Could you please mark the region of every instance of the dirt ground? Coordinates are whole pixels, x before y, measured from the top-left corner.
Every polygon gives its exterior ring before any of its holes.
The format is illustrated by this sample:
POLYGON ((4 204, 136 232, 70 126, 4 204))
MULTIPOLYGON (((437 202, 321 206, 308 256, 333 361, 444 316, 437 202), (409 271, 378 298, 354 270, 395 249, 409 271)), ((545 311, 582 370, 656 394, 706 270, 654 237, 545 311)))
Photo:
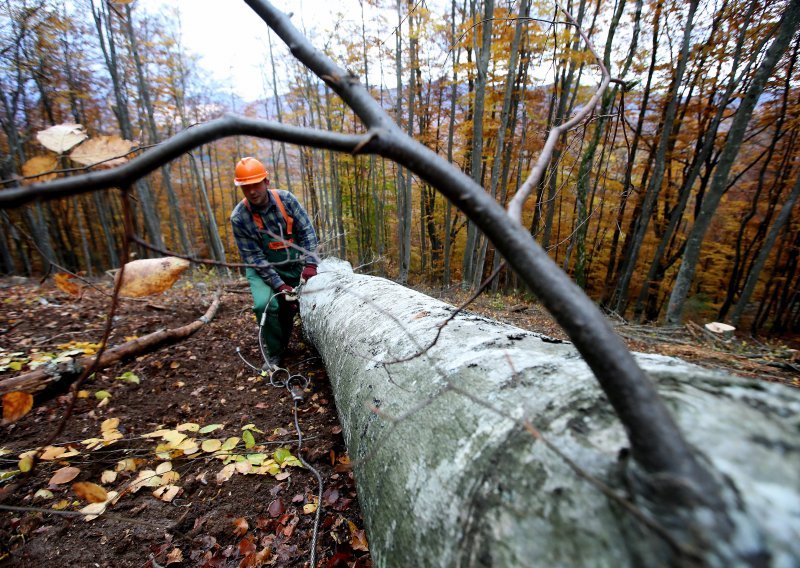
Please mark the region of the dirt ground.
MULTIPOLYGON (((261 364, 247 288, 233 288, 223 294, 221 307, 214 320, 185 341, 106 369, 84 384, 73 415, 53 446, 78 450, 77 455, 40 462, 28 478, 16 473, 0 483, 2 506, 62 510, 68 517, 35 510, 0 511, 0 566, 94 566, 111 567, 308 565, 318 486, 312 473, 287 456, 298 454, 291 395, 245 365, 235 351, 238 346, 249 362, 261 364), (89 482, 122 493, 133 488, 142 470, 178 489, 170 502, 156 497, 158 481, 123 496, 100 516, 88 522, 74 513, 89 505, 76 482, 89 482), (198 441, 243 438, 228 454, 243 456, 243 463, 230 462, 234 472, 225 481, 223 452, 205 451, 206 445, 186 456, 160 437, 147 438, 142 435, 187 424, 222 428, 204 433, 193 425, 179 434, 198 441), (119 439, 91 450, 82 441, 101 437, 114 424, 107 419, 118 419, 119 439), (53 473, 66 467, 78 468, 77 478, 53 484, 53 473), (101 481, 104 471, 117 474, 112 482, 101 481), (100 390, 112 395, 104 401, 95 396, 100 390), (252 447, 246 448, 245 429, 250 432, 252 447), (176 473, 161 474, 168 462, 176 473)), ((313 347, 304 343, 297 327, 286 368, 309 379, 305 400, 299 406, 298 422, 304 437, 301 455, 323 476, 322 510, 317 549, 318 566, 372 566, 354 484, 325 370, 313 347)), ((50 284, 1 282, 0 286, 0 379, 20 374, 6 366, 69 351, 92 350, 80 342, 95 342, 101 337, 110 298, 89 288, 78 301, 50 284)), ((117 313, 110 346, 165 328, 176 328, 197 319, 207 310, 211 295, 204 282, 180 283, 172 290, 149 301, 123 301, 117 313)), ((16 423, 0 426, 0 473, 17 471, 20 453, 42 445, 62 417, 67 398, 62 394, 36 407, 16 423)))
MULTIPOLYGON (((238 346, 247 360, 261 365, 247 286, 228 284, 222 296, 222 306, 214 319, 185 341, 105 369, 81 386, 77 406, 64 431, 52 444, 55 458, 41 461, 28 476, 18 473, 20 455, 43 445, 63 415, 68 395, 61 394, 37 401, 32 411, 15 423, 0 425, 0 507, 0 566, 49 565, 115 567, 308 565, 317 503, 317 480, 296 460, 297 442, 291 397, 285 388, 271 386, 268 378, 248 367, 235 352, 238 346), (101 485, 105 498, 120 494, 98 517, 88 522, 80 512, 98 498, 89 484, 101 485), (65 482, 66 471, 76 475, 65 482)), ((313 347, 305 343, 297 327, 286 367, 310 380, 297 418, 304 437, 300 455, 321 473, 324 488, 317 554, 318 567, 363 567, 372 566, 354 483, 324 367, 313 347)), ((78 300, 48 282, 0 280, 0 380, 29 370, 31 365, 65 353, 74 357, 91 353, 102 332, 109 304, 109 284, 101 285, 105 293, 88 288, 78 300)), ((670 330, 616 322, 611 322, 633 350, 677 355, 699 364, 800 387, 797 353, 782 342, 740 337, 720 338, 694 324, 670 330)), ((124 300, 115 317, 110 346, 165 328, 172 329, 194 321, 204 313, 211 300, 211 281, 182 279, 171 291, 144 301, 124 300)), ((527 329, 565 339, 563 332, 540 306, 520 297, 485 294, 469 309, 527 329)), ((457 305, 466 299, 465 292, 422 290, 457 305)))

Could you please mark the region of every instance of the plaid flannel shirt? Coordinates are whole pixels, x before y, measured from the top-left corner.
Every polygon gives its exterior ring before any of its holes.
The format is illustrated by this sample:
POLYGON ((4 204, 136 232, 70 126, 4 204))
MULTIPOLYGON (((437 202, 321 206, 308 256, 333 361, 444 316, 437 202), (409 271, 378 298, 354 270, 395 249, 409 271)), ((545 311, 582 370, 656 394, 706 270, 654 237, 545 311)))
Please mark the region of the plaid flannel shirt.
MULTIPOLYGON (((263 239, 253 219, 253 214, 261 214, 265 230, 281 237, 287 233, 286 223, 270 191, 269 193, 269 203, 263 208, 253 207, 252 214, 242 202, 238 203, 231 214, 231 221, 234 237, 244 263, 257 265, 256 271, 268 286, 276 289, 285 282, 267 260, 263 246, 263 239)), ((307 265, 316 265, 316 257, 314 253, 318 245, 318 240, 309 216, 294 196, 289 191, 277 190, 288 215, 293 218, 294 244, 308 252, 297 262, 303 262, 307 265)))

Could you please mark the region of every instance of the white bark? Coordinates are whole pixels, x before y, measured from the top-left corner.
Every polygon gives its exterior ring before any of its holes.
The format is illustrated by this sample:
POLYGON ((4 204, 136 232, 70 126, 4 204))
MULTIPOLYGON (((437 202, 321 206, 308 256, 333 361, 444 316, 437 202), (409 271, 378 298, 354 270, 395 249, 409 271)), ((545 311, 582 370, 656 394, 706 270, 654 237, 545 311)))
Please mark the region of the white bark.
MULTIPOLYGON (((603 566, 685 564, 691 561, 580 475, 561 457, 531 436, 519 422, 525 419, 586 472, 632 502, 646 516, 666 529, 674 540, 696 548, 706 520, 703 511, 690 518, 654 508, 638 488, 636 467, 622 458, 628 438, 589 369, 571 344, 550 342, 546 337, 469 313, 457 315, 428 353, 399 364, 380 363, 407 358, 431 342, 439 325, 455 308, 381 278, 353 274, 346 263, 325 261, 319 274, 302 289, 300 304, 305 332, 325 361, 355 473, 373 558, 378 566, 529 566, 582 565, 603 566), (448 388, 449 383, 502 412, 507 418, 448 388)), ((708 547, 699 551, 701 563, 719 565, 768 559, 772 566, 793 566, 800 558, 800 394, 795 390, 710 371, 668 356, 637 354, 636 359, 649 374, 693 447, 724 479, 731 510, 731 532, 724 542, 710 535, 708 547)))

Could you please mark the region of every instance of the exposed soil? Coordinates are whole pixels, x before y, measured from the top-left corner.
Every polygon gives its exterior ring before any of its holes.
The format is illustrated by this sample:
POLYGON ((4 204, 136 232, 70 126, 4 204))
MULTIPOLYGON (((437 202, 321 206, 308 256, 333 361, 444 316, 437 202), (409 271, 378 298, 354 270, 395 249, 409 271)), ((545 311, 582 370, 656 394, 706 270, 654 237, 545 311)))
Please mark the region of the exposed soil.
MULTIPOLYGON (((102 472, 119 470, 115 480, 102 485, 109 491, 125 492, 143 470, 154 470, 169 457, 156 455, 156 445, 170 442, 142 435, 192 422, 201 427, 219 423, 224 427, 208 433, 182 431, 198 441, 241 437, 246 426, 255 439, 248 449, 242 439, 231 453, 276 460, 279 447, 298 454, 291 396, 239 360, 236 346, 248 360, 261 366, 248 288, 233 284, 226 289, 217 317, 193 336, 177 344, 106 369, 82 385, 75 411, 54 445, 80 450, 79 455, 40 462, 29 477, 17 474, 0 481, 1 505, 27 509, 0 511, 0 566, 64 565, 69 566, 308 566, 315 512, 317 481, 308 469, 287 464, 270 473, 233 473, 228 481, 218 475, 225 464, 210 451, 199 450, 187 456, 172 448, 171 463, 180 476, 170 484, 181 487, 171 502, 157 498, 154 486, 127 493, 97 518, 88 522, 77 512, 89 504, 75 493, 75 482, 101 483, 102 472), (118 418, 121 439, 89 451, 82 441, 102 436, 101 429, 108 418, 118 418), (49 483, 55 471, 66 466, 80 468, 77 478, 61 484, 49 483), (128 371, 138 377, 139 383, 119 379, 128 371), (105 402, 94 396, 99 390, 111 393, 105 402), (51 512, 59 507, 67 517, 51 512)), ((297 328, 285 366, 310 380, 298 417, 304 437, 301 455, 322 474, 324 486, 317 566, 371 566, 353 479, 324 366, 297 328)), ((109 305, 109 296, 88 288, 78 300, 49 283, 8 279, 0 283, 0 368, 14 361, 25 371, 31 357, 90 347, 77 343, 99 341, 109 305)), ((613 322, 633 350, 678 355, 698 364, 799 387, 797 353, 782 343, 743 337, 721 338, 692 323, 673 330, 613 322)), ((110 346, 164 328, 174 328, 195 320, 206 311, 211 295, 206 282, 182 283, 150 301, 124 300, 117 311, 110 346)), ((8 451, 0 457, 0 474, 17 470, 20 453, 41 446, 57 426, 67 405, 68 394, 37 401, 33 410, 16 423, 0 426, 0 447, 8 451)), ((566 339, 560 328, 540 306, 523 298, 485 294, 468 309, 551 336, 566 339)), ((458 306, 468 294, 425 290, 458 306)), ((8 367, 0 372, 0 380, 19 373, 8 367)))
MULTIPOLYGON (((75 412, 54 444, 79 450, 79 456, 40 462, 28 478, 19 474, 0 482, 2 505, 46 509, 61 508, 72 517, 36 511, 0 511, 0 564, 11 566, 303 566, 309 563, 318 483, 310 471, 297 465, 272 466, 274 474, 233 473, 227 482, 216 477, 225 463, 202 448, 188 456, 173 448, 171 461, 155 454, 162 438, 141 438, 143 434, 191 422, 203 426, 222 423, 223 428, 209 433, 182 431, 198 441, 242 436, 247 424, 256 444, 247 449, 242 439, 232 452, 241 456, 263 454, 253 460, 274 459, 279 447, 298 455, 291 395, 243 363, 235 351, 238 346, 249 361, 261 365, 248 289, 231 287, 223 295, 221 307, 214 320, 183 342, 106 369, 82 385, 75 412), (127 494, 92 522, 74 513, 89 504, 76 494, 73 483, 86 480, 123 493, 143 470, 152 470, 167 460, 180 477, 171 483, 181 488, 170 502, 158 499, 152 486, 127 494), (90 451, 80 441, 101 436, 101 427, 108 418, 118 418, 122 439, 90 451), (48 484, 55 471, 67 465, 81 470, 71 482, 48 484), (112 483, 100 484, 103 471, 121 469, 112 483), (136 460, 131 472, 118 465, 127 458, 136 460), (95 398, 96 391, 106 391, 112 395, 105 403, 95 398), (135 374, 139 383, 119 379, 126 371, 135 374)), ((285 367, 310 379, 297 418, 304 437, 301 454, 323 477, 324 489, 317 555, 317 566, 371 566, 352 475, 325 370, 314 348, 304 342, 297 326, 285 367)), ((96 342, 101 337, 110 298, 89 288, 78 301, 50 284, 0 282, 0 358, 29 359, 34 354, 64 352, 66 342, 96 342)), ((199 318, 211 302, 205 283, 183 284, 149 301, 122 301, 109 345, 164 328, 176 328, 199 318)), ((59 422, 66 408, 67 394, 42 402, 16 423, 0 426, 0 446, 9 452, 0 458, 0 472, 17 470, 20 452, 41 446, 59 422)), ((9 368, 0 373, 0 380, 19 373, 9 368)))

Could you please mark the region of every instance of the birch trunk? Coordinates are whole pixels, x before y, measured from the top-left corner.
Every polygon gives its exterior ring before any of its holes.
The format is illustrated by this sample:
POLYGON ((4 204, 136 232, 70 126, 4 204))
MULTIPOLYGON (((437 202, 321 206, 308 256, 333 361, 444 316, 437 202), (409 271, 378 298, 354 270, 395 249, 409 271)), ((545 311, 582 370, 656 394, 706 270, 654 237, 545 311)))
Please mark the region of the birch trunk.
POLYGON ((669 507, 653 507, 637 478, 640 472, 627 456, 627 437, 592 374, 573 346, 466 312, 456 317, 426 354, 395 365, 386 362, 408 358, 434 339, 438 326, 455 308, 384 279, 353 274, 345 263, 328 261, 301 292, 300 305, 305 332, 325 360, 354 470, 375 566, 528 566, 532 565, 657 566, 676 564, 740 565, 758 560, 776 566, 794 565, 800 557, 800 448, 797 443, 800 394, 795 390, 703 369, 671 357, 637 354, 699 456, 722 482, 731 511, 729 532, 724 538, 706 533, 708 507, 683 507, 677 490, 669 507), (621 497, 609 499, 608 490, 621 497))

